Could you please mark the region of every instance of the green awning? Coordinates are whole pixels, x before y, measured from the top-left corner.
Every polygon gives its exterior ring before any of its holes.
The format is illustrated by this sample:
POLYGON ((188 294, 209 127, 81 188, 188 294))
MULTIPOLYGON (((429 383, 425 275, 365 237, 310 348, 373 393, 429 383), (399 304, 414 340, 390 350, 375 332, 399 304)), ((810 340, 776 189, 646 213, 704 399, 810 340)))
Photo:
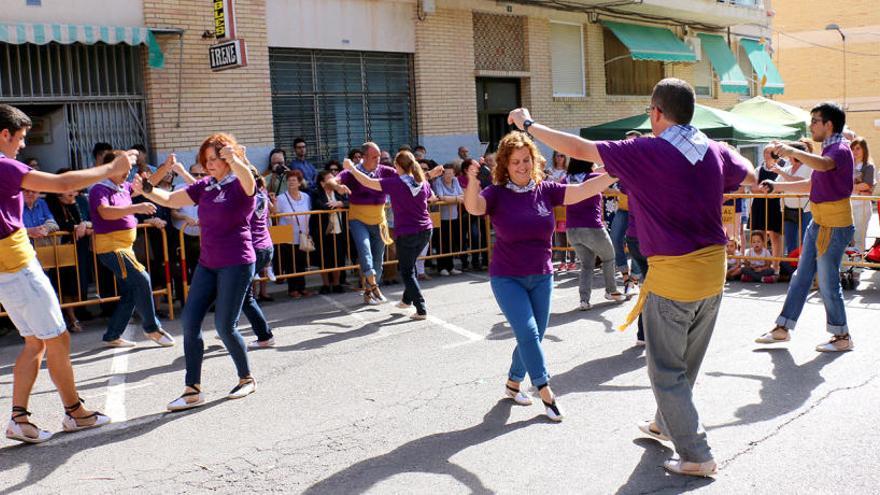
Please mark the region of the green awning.
MULTIPOLYGON (((748 117, 706 106, 697 104, 691 125, 695 126, 712 139, 726 141, 735 144, 751 144, 768 142, 775 139, 782 140, 791 140, 796 139, 801 135, 798 129, 764 122, 748 117)), ((652 132, 649 116, 645 114, 640 114, 630 117, 587 128, 581 128, 580 133, 581 137, 591 140, 618 140, 623 139, 626 132, 633 129, 645 133, 652 132)))
POLYGON ((768 123, 797 128, 804 137, 809 136, 808 132, 811 116, 808 111, 798 107, 766 98, 762 96, 756 96, 748 100, 739 103, 729 110, 732 113, 745 116, 768 123))
POLYGON ((757 75, 758 79, 763 83, 761 85, 763 94, 783 94, 784 90, 784 84, 780 74, 765 49, 763 44, 756 40, 750 39, 741 39, 740 43, 745 51, 757 75))
POLYGON ((719 76, 721 90, 728 93, 749 94, 749 82, 738 65, 735 57, 722 36, 703 33, 699 33, 698 36, 700 38, 702 47, 708 56, 715 73, 719 76))
POLYGON ((148 48, 148 65, 153 68, 162 68, 164 64, 164 56, 159 45, 150 29, 145 27, 133 27, 92 25, 14 23, 1 22, 0 27, 0 42, 16 45, 23 44, 31 44, 44 45, 52 42, 65 45, 76 43, 92 45, 98 42, 109 44, 117 44, 122 43, 134 46, 145 44, 148 48))
POLYGON ((668 62, 696 62, 696 56, 691 48, 687 45, 668 29, 657 27, 621 23, 602 20, 601 24, 611 30, 614 35, 628 48, 633 60, 650 60, 668 62))

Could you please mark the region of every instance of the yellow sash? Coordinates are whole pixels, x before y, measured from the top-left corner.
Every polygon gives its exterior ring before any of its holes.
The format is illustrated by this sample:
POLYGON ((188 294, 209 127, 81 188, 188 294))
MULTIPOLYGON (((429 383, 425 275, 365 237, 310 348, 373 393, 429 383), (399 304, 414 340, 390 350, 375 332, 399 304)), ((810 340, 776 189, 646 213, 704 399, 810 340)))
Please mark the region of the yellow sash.
POLYGON ((649 268, 648 275, 642 287, 636 304, 627 317, 626 322, 617 328, 623 332, 642 312, 648 294, 653 293, 661 297, 681 302, 694 302, 720 294, 723 290, 726 272, 726 254, 724 245, 713 245, 679 256, 652 256, 648 258, 649 268))
POLYGON ((0 272, 9 273, 13 273, 18 271, 28 265, 35 256, 35 251, 29 240, 26 229, 20 228, 12 234, 5 238, 0 240, 0 272))
POLYGON ((387 245, 393 244, 388 227, 384 204, 374 205, 350 204, 349 216, 350 220, 357 220, 368 225, 379 225, 381 237, 384 243, 387 245))
POLYGON ((618 208, 619 210, 628 211, 628 195, 621 193, 618 197, 618 208))
MULTIPOLYGON (((103 234, 95 234, 95 250, 96 254, 116 253, 118 257, 123 256, 129 259, 133 266, 140 271, 145 271, 145 267, 137 261, 133 248, 137 233, 136 229, 126 229, 103 234)), ((123 279, 127 278, 126 269, 121 257, 119 260, 122 271, 123 279)))
POLYGON ((817 256, 821 257, 827 250, 830 243, 832 228, 839 227, 847 227, 854 224, 850 198, 845 198, 835 201, 816 203, 810 202, 813 221, 820 226, 816 242, 817 256))

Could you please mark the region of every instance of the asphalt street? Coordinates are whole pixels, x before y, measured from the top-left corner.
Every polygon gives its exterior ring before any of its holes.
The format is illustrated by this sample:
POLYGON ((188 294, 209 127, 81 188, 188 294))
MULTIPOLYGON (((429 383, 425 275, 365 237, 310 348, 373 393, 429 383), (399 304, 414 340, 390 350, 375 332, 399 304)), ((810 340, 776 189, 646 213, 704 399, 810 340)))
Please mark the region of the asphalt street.
MULTIPOLYGON (((236 402, 223 399, 236 382, 234 369, 209 321, 205 325, 206 356, 202 383, 209 402, 203 409, 167 414, 163 407, 183 391, 183 345, 165 350, 148 344, 135 326, 128 329, 140 346, 127 351, 101 348, 102 322, 90 322, 85 333, 73 335, 73 363, 86 403, 111 415, 116 422, 106 428, 57 436, 40 446, 23 446, 0 438, 0 493, 157 494, 186 493, 543 493, 630 494, 657 493, 876 493, 880 484, 880 429, 876 428, 880 399, 877 358, 880 347, 880 277, 869 271, 856 292, 846 292, 849 322, 856 350, 845 354, 818 354, 813 346, 827 339, 822 299, 813 293, 791 342, 777 347, 754 345, 753 338, 770 329, 784 299, 786 285, 732 284, 727 289, 716 329, 694 394, 721 472, 714 480, 668 476, 661 467, 672 447, 641 436, 634 424, 653 415, 654 405, 641 348, 634 347, 635 329, 616 331, 631 304, 601 303, 600 276, 595 278, 592 311, 579 312, 576 275, 560 275, 553 295, 552 314, 544 349, 565 419, 560 425, 546 420, 539 400, 529 408, 501 399, 514 339, 494 300, 485 273, 468 273, 425 283, 431 319, 416 323, 392 304, 365 308, 356 293, 291 301, 284 296, 264 306, 276 334, 277 348, 249 352, 258 393, 236 402)), ((35 424, 60 431, 62 407, 44 368, 30 404, 35 424)), ((20 348, 16 334, 0 338, 0 408, 10 408, 12 364, 20 348)), ((385 289, 392 301, 401 296, 401 284, 385 289)), ((166 322, 166 329, 180 337, 180 321, 166 322)), ((251 339, 245 318, 241 330, 251 339)))

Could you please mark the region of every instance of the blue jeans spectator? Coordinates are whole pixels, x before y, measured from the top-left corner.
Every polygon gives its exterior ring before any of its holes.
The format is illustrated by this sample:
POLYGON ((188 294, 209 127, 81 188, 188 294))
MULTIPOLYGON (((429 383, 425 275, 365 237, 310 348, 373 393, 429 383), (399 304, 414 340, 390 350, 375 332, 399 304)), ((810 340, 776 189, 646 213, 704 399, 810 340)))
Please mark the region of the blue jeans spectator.
MULTIPOLYGON (((253 284, 248 284, 247 290, 244 299, 242 311, 250 322, 255 335, 260 342, 268 341, 274 337, 266 319, 253 294, 253 284)), ((257 258, 254 270, 255 277, 259 275, 262 270, 271 263, 273 255, 273 248, 266 249, 256 249, 257 258)))
MULTIPOLYGON (((617 210, 614 214, 610 230, 611 239, 615 250, 615 262, 618 269, 623 272, 629 272, 628 256, 625 250, 625 241, 626 231, 628 227, 629 212, 625 210, 617 210)), ((632 275, 641 275, 637 265, 634 265, 631 271, 632 275)))
POLYGON ((544 354, 540 345, 549 321, 551 295, 553 286, 551 273, 516 277, 495 276, 489 280, 497 302, 512 328, 518 344, 513 350, 512 361, 509 372, 509 379, 516 382, 523 382, 527 372, 532 384, 537 387, 547 383, 549 379, 544 354))
MULTIPOLYGON (((812 220, 812 214, 809 212, 803 212, 800 223, 787 219, 783 222, 783 230, 785 249, 785 254, 787 255, 801 245, 807 227, 812 220)), ((791 210, 786 208, 786 213, 791 210)), ((795 210, 799 211, 803 210, 795 210)))
POLYGON ((380 225, 369 225, 357 220, 350 220, 350 230, 355 242, 362 275, 366 277, 375 275, 377 283, 381 280, 385 248, 385 245, 381 237, 380 229, 380 225))
POLYGON ((104 342, 117 341, 122 335, 136 309, 142 321, 142 327, 147 334, 160 330, 160 324, 156 316, 150 278, 149 274, 136 268, 132 259, 126 254, 119 252, 110 252, 97 255, 99 262, 114 273, 120 299, 108 322, 108 327, 103 337, 104 342))
POLYGON ((196 268, 182 317, 186 370, 185 385, 190 386, 200 384, 204 347, 201 325, 211 306, 215 305, 215 328, 235 365, 239 378, 250 377, 250 370, 244 340, 236 328, 247 289, 250 285, 254 275, 254 263, 230 266, 217 269, 207 268, 200 264, 196 268))
POLYGON ((818 273, 819 288, 826 311, 826 326, 828 332, 837 335, 844 335, 848 333, 848 329, 842 290, 840 283, 839 269, 844 251, 853 238, 854 226, 832 228, 831 238, 827 251, 818 259, 816 243, 820 226, 812 222, 807 227, 802 250, 796 271, 790 283, 786 299, 781 313, 776 321, 776 325, 793 330, 802 311, 814 277, 818 273))
MULTIPOLYGON (((642 274, 642 279, 645 280, 647 276, 649 268, 647 258, 642 255, 640 251, 640 246, 638 238, 626 236, 625 241, 630 254, 633 260, 633 271, 642 274)), ((637 340, 644 342, 645 340, 643 324, 643 319, 640 314, 637 321, 637 340)))

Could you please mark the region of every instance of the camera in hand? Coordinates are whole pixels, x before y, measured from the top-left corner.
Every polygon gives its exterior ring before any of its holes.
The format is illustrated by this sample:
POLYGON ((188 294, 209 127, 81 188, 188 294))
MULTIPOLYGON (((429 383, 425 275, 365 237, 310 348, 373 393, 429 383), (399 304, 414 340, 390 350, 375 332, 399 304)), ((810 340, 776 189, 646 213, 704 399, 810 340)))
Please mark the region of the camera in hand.
POLYGON ((272 169, 272 173, 280 176, 285 174, 290 171, 290 168, 284 164, 275 164, 272 169))
POLYGON ((770 155, 772 159, 777 160, 781 157, 780 156, 774 152, 771 152, 770 155))

